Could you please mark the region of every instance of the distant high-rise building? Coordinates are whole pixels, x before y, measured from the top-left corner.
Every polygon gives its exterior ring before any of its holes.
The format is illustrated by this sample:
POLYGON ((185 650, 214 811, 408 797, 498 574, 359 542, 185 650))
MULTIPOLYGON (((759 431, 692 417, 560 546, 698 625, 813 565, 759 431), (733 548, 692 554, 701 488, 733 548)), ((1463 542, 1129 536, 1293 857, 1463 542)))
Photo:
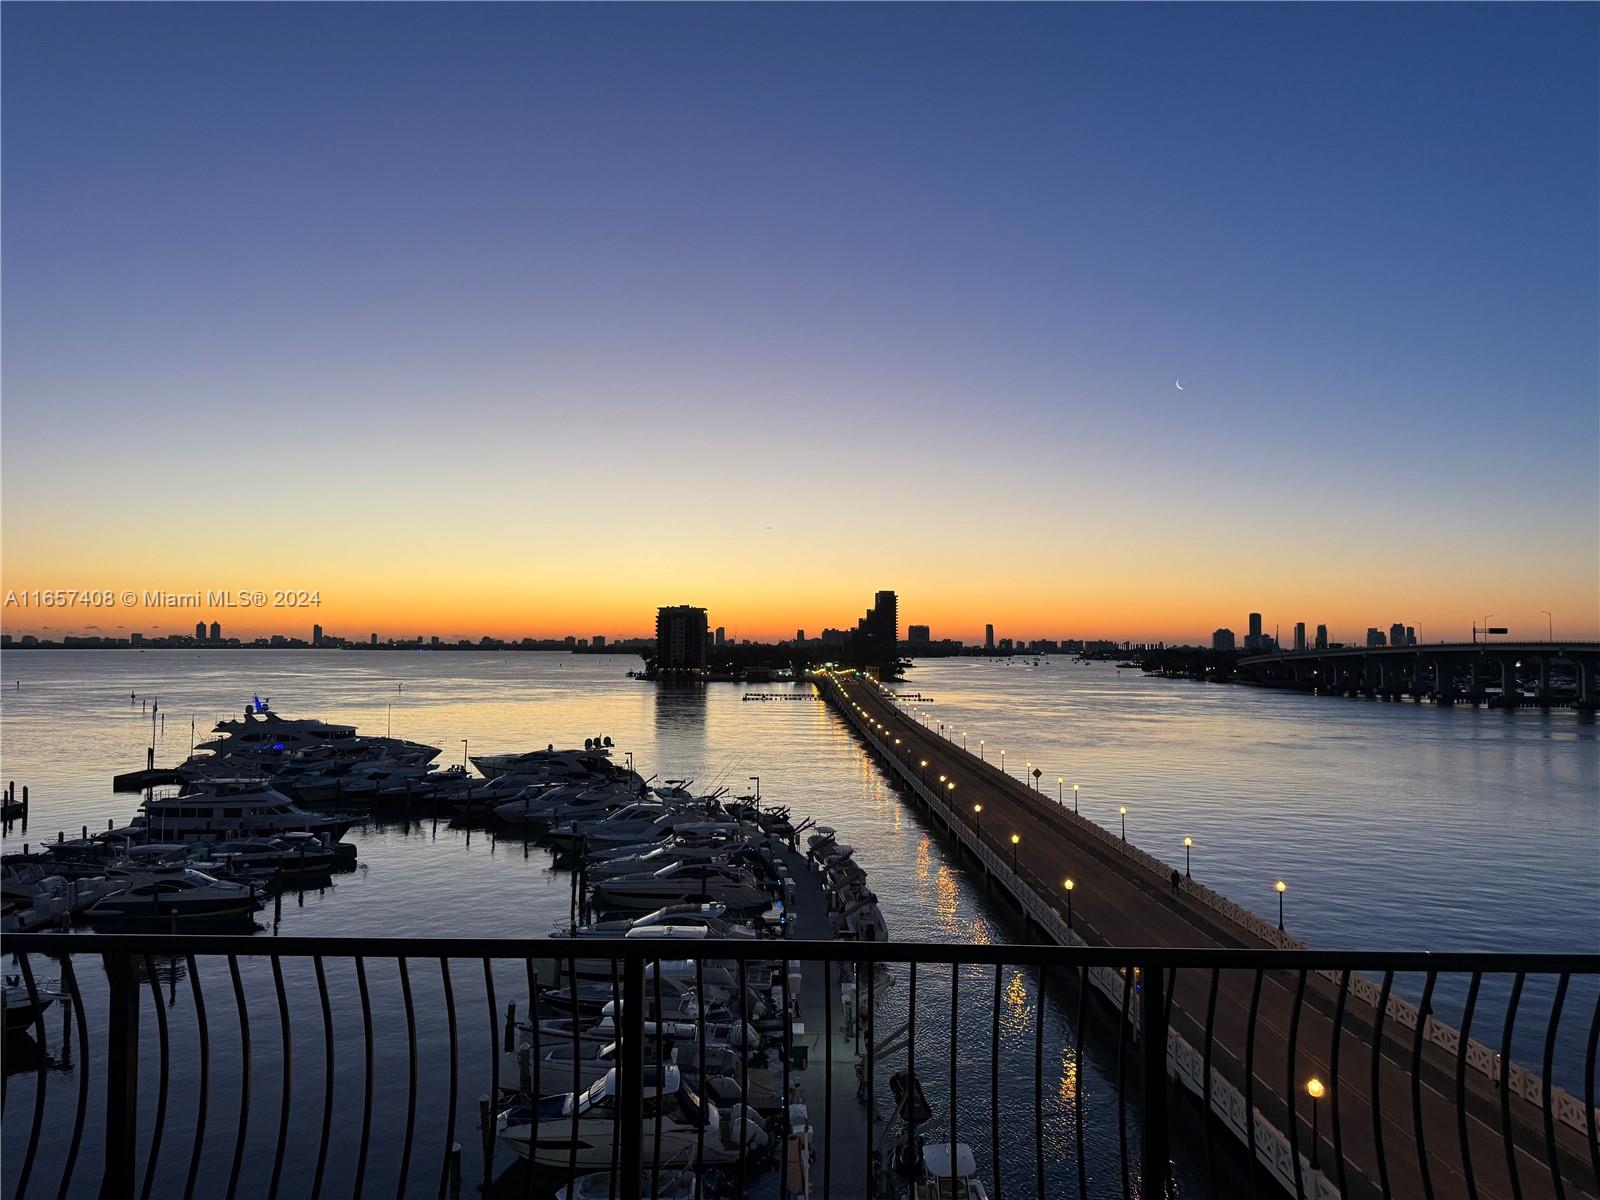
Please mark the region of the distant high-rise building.
POLYGON ((1245 642, 1245 648, 1252 651, 1261 649, 1263 645, 1262 628, 1262 618, 1260 612, 1251 612, 1248 617, 1248 631, 1245 642))
POLYGON ((1328 648, 1328 637, 1327 626, 1324 624, 1318 624, 1316 628, 1315 639, 1315 649, 1322 650, 1328 648))
POLYGON ((848 639, 848 633, 843 630, 831 628, 823 628, 821 639, 823 646, 842 647, 848 639))
POLYGON ((1414 627, 1408 625, 1405 627, 1406 645, 1411 646, 1417 645, 1417 639, 1414 627))
POLYGON ((873 606, 859 619, 855 635, 858 646, 875 662, 892 664, 898 652, 898 604, 896 592, 889 590, 880 590, 875 593, 873 606))
POLYGON ((214 620, 209 627, 209 640, 213 642, 218 642, 222 640, 222 628, 219 622, 214 620))
POLYGON ((1389 646, 1405 646, 1409 644, 1406 635, 1406 628, 1403 623, 1396 623, 1391 625, 1389 632, 1389 646))
POLYGON ((376 631, 370 634, 370 645, 376 647, 379 643, 379 637, 376 631))
POLYGON ((312 632, 312 646, 320 646, 323 640, 323 627, 319 624, 314 624, 312 632))
POLYGON ((1369 648, 1376 648, 1385 646, 1385 635, 1381 629, 1374 627, 1369 627, 1366 634, 1366 646, 1369 648))
POLYGON ((1220 652, 1232 652, 1236 649, 1235 634, 1230 628, 1220 628, 1214 631, 1212 639, 1212 650, 1220 652))
POLYGON ((1298 652, 1307 650, 1306 623, 1303 621, 1295 623, 1293 639, 1294 650, 1298 652))
POLYGON ((657 672, 676 673, 703 672, 706 664, 707 614, 704 608, 683 605, 659 607, 656 625, 656 668, 657 672))
POLYGON ((437 635, 430 635, 430 646, 436 648, 441 645, 441 638, 437 635))
POLYGON ((931 641, 930 627, 926 625, 909 625, 907 633, 907 641, 914 646, 927 646, 931 641))
POLYGON ((806 641, 805 629, 797 629, 795 637, 795 642, 798 644, 804 644, 806 641))
POLYGON ((197 641, 206 641, 206 625, 204 620, 196 623, 195 632, 195 637, 197 641))
POLYGON ((590 640, 590 647, 597 650, 606 648, 607 643, 607 639, 605 635, 594 635, 590 640))
POLYGON ((995 637, 993 624, 985 624, 985 639, 984 646, 986 651, 993 651, 995 648, 995 637))
POLYGON ((726 646, 726 635, 725 628, 718 626, 715 631, 714 645, 719 648, 726 646))

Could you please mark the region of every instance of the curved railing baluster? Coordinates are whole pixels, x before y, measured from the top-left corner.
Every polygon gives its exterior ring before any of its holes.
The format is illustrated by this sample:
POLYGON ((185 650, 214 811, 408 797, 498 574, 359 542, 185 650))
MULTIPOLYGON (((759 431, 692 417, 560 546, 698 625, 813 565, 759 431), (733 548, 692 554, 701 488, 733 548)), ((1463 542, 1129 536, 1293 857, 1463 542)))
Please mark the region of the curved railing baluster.
POLYGON ((439 1198, 445 1200, 456 1164, 454 1157, 454 1143, 458 1094, 458 1041, 457 1018, 448 956, 440 956, 439 961, 446 1017, 449 1063, 449 1083, 443 1151, 444 1161, 440 1179, 439 1198))
POLYGON ((408 1057, 408 1090, 405 1129, 397 1185, 397 1200, 406 1200, 406 1188, 413 1148, 418 1084, 418 1053, 414 1001, 410 984, 407 959, 403 956, 396 959, 405 1015, 408 1057))
MULTIPOLYGON (((1130 1181, 1130 1164, 1127 1135, 1126 1068, 1126 1047, 1128 1042, 1131 999, 1136 967, 1130 964, 1122 968, 1123 986, 1118 1018, 1116 1067, 1118 1106, 1118 1137, 1120 1161, 1120 1175, 1124 1200, 1129 1200, 1131 1194, 1130 1181)), ((1044 975, 1040 968, 1040 1008, 1043 1004, 1044 975)), ((1042 1197, 1043 1166, 1041 1161, 1039 1168, 1040 1192, 1042 1197)))
MULTIPOLYGON (((950 1055, 949 1065, 949 1144, 953 1165, 957 1136, 958 1001, 960 962, 951 963, 950 1055)), ((1043 997, 1041 993, 1040 1002, 1040 1021, 1043 1021, 1043 997)), ((1036 1096, 1041 1086, 1036 1078, 1036 1096)), ((1038 1073, 1042 1079, 1042 1070, 1038 1073)))
POLYGON ((1463 1177, 1465 1181, 1469 1200, 1477 1200, 1476 1182, 1472 1171, 1467 1102, 1466 1071, 1471 1028, 1482 980, 1482 972, 1474 971, 1471 976, 1460 1025, 1455 1076, 1455 1098, 1463 1177))
POLYGON ((1381 1109, 1381 1093, 1382 1033, 1393 983, 1394 971, 1385 970, 1375 1013, 1371 1067, 1370 1103, 1372 1112, 1374 1145, 1381 1192, 1385 1200, 1389 1200, 1391 1193, 1387 1162, 1384 1145, 1381 1109))
POLYGON ((239 1112, 234 1152, 227 1191, 228 1200, 236 1195, 242 1166, 251 1100, 252 1052, 248 1009, 236 956, 228 954, 227 958, 240 1029, 241 1079, 239 1112))
POLYGON ((1329 1066, 1330 1080, 1329 1084, 1331 1136, 1339 1196, 1348 1196, 1347 1169, 1343 1149, 1341 1107, 1342 1087, 1340 1061, 1343 1027, 1350 987, 1350 970, 1342 970, 1339 977, 1339 991, 1335 1008, 1329 1066))
MULTIPOLYGON (((705 1079, 706 1071, 705 1004, 697 1005, 697 1033, 698 1077, 700 1081, 700 1098, 703 1105, 709 1103, 706 1093, 705 1079)), ((696 1135, 695 1174, 696 1178, 696 1196, 702 1194, 704 1187, 704 1148, 705 1120, 697 1122, 696 1135)), ((696 996, 704 997, 703 958, 696 956, 696 996)), ((744 1038, 741 1032, 736 1042, 742 1055, 749 1053, 749 1047, 744 1038)))
POLYGON ((872 1175, 872 1164, 874 1159, 875 1107, 875 985, 876 961, 869 959, 865 962, 867 976, 866 1057, 864 1081, 867 1134, 866 1175, 868 1196, 874 1195, 874 1183, 872 1175))
POLYGON ((335 1069, 334 1031, 330 1000, 322 955, 313 956, 314 974, 318 988, 323 1025, 325 1054, 324 1059, 324 1100, 320 1138, 311 1194, 311 1200, 319 1199, 324 1178, 333 1116, 335 1069))
POLYGON ((362 1196, 370 1141, 375 1070, 373 1024, 369 988, 363 957, 355 956, 354 965, 362 1011, 363 1039, 363 1100, 361 1129, 352 1196, 358 1198, 362 1196))
MULTIPOLYGON (((579 1129, 579 1101, 582 1084, 580 1075, 581 1065, 581 1038, 579 1033, 577 982, 578 976, 576 955, 568 959, 569 974, 570 1024, 573 1058, 571 1081, 571 1131, 568 1172, 569 1179, 575 1179, 577 1172, 577 1152, 579 1129)), ((615 1030, 620 1037, 626 1017, 618 1004, 614 1021, 615 1030)), ((538 1122, 535 1118, 532 1131, 536 1136, 538 1122)), ((530 1152, 536 1145, 536 1137, 530 1143, 530 1152)))
MULTIPOLYGON (((1046 984, 1045 967, 1041 964, 1038 969, 1036 1002, 1035 1039, 1035 1101, 1036 1191, 1041 1198, 1046 1195, 1046 1168, 1043 1147, 1042 1087, 1044 1032, 1044 1024, 1046 1012, 1046 984)), ((952 1163, 955 1150, 953 1143, 951 1147, 952 1163)), ((952 1052, 952 1071, 954 1068, 954 1057, 952 1052)))
POLYGON ((1254 1057, 1255 1037, 1264 972, 1258 967, 1253 974, 1251 998, 1248 1013, 1246 1033, 1244 1077, 1245 1091, 1245 1118, 1247 1127, 1248 1155, 1247 1167, 1252 1198, 1259 1195, 1259 1176, 1258 1145, 1256 1133, 1256 1113, 1254 1099, 1254 1057))
POLYGON ((1297 974, 1297 982, 1292 1004, 1288 1034, 1288 1052, 1286 1056, 1286 1120, 1296 1198, 1305 1195, 1302 1165, 1300 1161, 1297 1099, 1298 1095, 1298 1032, 1308 973, 1302 968, 1297 974))
MULTIPOLYGON (((740 1057, 740 1111, 738 1193, 743 1196, 746 1192, 748 1129, 748 1053, 740 1057)), ((747 989, 747 974, 746 959, 739 958, 737 970, 737 983, 740 1000, 734 1014, 743 1022, 749 1024, 747 989)))
POLYGON ((1411 1063, 1411 1091, 1414 1140, 1424 1197, 1429 1200, 1433 1197, 1432 1177, 1427 1153, 1423 1118, 1421 1074, 1423 1049, 1426 1039, 1426 1028, 1432 1009, 1432 998, 1437 980, 1437 973, 1431 970, 1426 973, 1423 993, 1418 1011, 1411 1063))
POLYGON ((1206 1162, 1209 1192, 1214 1197, 1218 1195, 1217 1179, 1213 1146, 1214 1124, 1213 1095, 1213 1072, 1214 1028, 1219 988, 1220 968, 1213 967, 1210 974, 1202 1053, 1202 1099, 1206 1162))
POLYGON ((1513 1200, 1521 1200, 1522 1193, 1513 1137, 1510 1082, 1512 1064, 1511 1053, 1516 1016, 1526 978, 1522 971, 1514 975, 1512 990, 1503 1024, 1500 1058, 1500 1092, 1503 1142, 1506 1156, 1508 1174, 1513 1200))
POLYGON ((62 958, 62 981, 70 994, 79 1051, 79 1085, 73 1132, 66 1155, 62 1179, 58 1195, 59 1200, 66 1200, 71 1193, 71 1183, 85 1126, 91 1073, 90 1066, 87 1018, 81 990, 69 955, 62 958))
MULTIPOLYGON (((908 963, 908 1016, 906 1054, 908 1089, 910 1080, 915 1079, 916 1004, 917 996, 917 963, 908 963)), ((916 1145, 918 1111, 914 1104, 908 1103, 906 1107, 907 1113, 907 1144, 912 1147, 916 1145)), ((915 1184, 914 1177, 907 1184, 908 1196, 914 1200, 915 1184)))
POLYGON ((293 1043, 287 998, 280 957, 275 955, 270 958, 280 1021, 280 1034, 282 1057, 282 1083, 277 1146, 268 1191, 268 1200, 277 1196, 287 1144, 292 1096, 292 1065, 293 1043))
POLYGON ((1584 1108, 1593 1177, 1600 1185, 1600 1131, 1596 1111, 1597 1054, 1600 1050, 1600 994, 1597 994, 1594 1014, 1590 1026, 1585 1057, 1585 1093, 1584 1108))
POLYGON ((1002 976, 1004 965, 997 962, 994 967, 994 986, 992 1006, 991 1051, 991 1103, 990 1112, 992 1177, 994 1185, 994 1200, 1002 1200, 1003 1190, 1001 1163, 999 1112, 1000 1036, 1000 1016, 1003 994, 1002 976))
MULTIPOLYGON (((831 1134, 833 1101, 833 1048, 835 1033, 832 1023, 834 980, 834 961, 830 959, 824 961, 824 1092, 822 1149, 823 1153, 822 1200, 831 1200, 832 1148, 831 1134)), ((1591 1035, 1590 1058, 1592 1063, 1595 1051, 1595 1040, 1591 1035)), ((1600 1032, 1600 1007, 1597 1008, 1595 1029, 1600 1032)), ((701 1182, 697 1173, 697 1188, 701 1182)), ((703 1026, 701 1036, 703 1046, 703 1026)))
POLYGON ((542 1052, 542 1033, 540 1026, 539 989, 534 961, 531 957, 526 959, 526 975, 529 997, 529 1014, 532 1042, 529 1061, 530 1093, 529 1099, 532 1106, 533 1116, 530 1120, 530 1129, 525 1166, 525 1199, 532 1200, 535 1193, 536 1170, 535 1157, 537 1130, 537 1108, 541 1093, 540 1079, 542 1052))
POLYGON ((42 1006, 39 1001, 39 994, 27 952, 23 951, 16 956, 34 1014, 34 1021, 39 1041, 39 1056, 36 1077, 34 1108, 30 1128, 30 1135, 19 1172, 14 1197, 19 1200, 25 1195, 37 1149, 45 1110, 48 1061, 47 1045, 42 1006))
POLYGON ((158 1163, 166 1116, 170 1074, 170 1050, 167 1018, 152 955, 145 954, 142 958, 157 1020, 158 1040, 158 1078, 157 1103, 141 1196, 147 1200, 151 1196, 158 1163))
MULTIPOLYGON (((661 1118, 665 1067, 665 1046, 664 1035, 665 1013, 662 995, 662 960, 658 957, 655 961, 654 994, 656 1021, 656 1086, 655 1090, 656 1112, 654 1123, 653 1159, 651 1166, 651 1197, 658 1195, 660 1188, 660 1169, 662 1150, 663 1122, 661 1118)), ((696 1000, 697 1008, 703 1009, 706 1005, 705 995, 697 989, 696 1000)), ((704 1102, 705 1082, 703 1076, 698 1079, 698 1087, 704 1102)))
POLYGON ((1543 1078, 1542 1097, 1545 1133, 1555 1200, 1564 1200, 1565 1194, 1560 1165, 1559 1147, 1556 1138, 1553 1094, 1554 1054, 1560 1019, 1571 976, 1564 970, 1558 978, 1546 1035, 1543 1062, 1543 1078))
POLYGON ((199 1072, 195 1132, 184 1194, 185 1200, 193 1196, 204 1140, 209 1096, 210 1053, 208 1021, 196 958, 190 953, 186 958, 195 1012, 199 1046, 199 1072))
POLYGON ((485 982, 490 1048, 490 1066, 491 1080, 490 1103, 482 1118, 490 1124, 479 1132, 484 1151, 482 1183, 484 1195, 488 1194, 492 1187, 495 1143, 493 1122, 500 1103, 500 1064, 503 1051, 500 1042, 499 1019, 491 958, 486 956, 482 959, 485 982))
MULTIPOLYGON (((1086 1002, 1090 985, 1087 966, 1079 966, 1079 986, 1075 1030, 1074 1061, 1074 1095, 1076 1156, 1080 1200, 1088 1194, 1084 1128, 1085 1076, 1084 1044, 1086 1017, 1086 1002)), ((997 1163, 996 1174, 997 1180, 1001 1171, 997 1163)))

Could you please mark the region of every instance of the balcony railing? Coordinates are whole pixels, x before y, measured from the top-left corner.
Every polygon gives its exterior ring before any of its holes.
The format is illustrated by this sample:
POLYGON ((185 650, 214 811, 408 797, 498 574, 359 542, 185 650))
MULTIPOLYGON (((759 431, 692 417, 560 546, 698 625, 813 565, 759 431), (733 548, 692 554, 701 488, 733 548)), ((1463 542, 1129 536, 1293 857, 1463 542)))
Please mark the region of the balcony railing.
POLYGON ((1600 1194, 1595 1100, 1600 956, 1455 955, 788 941, 760 938, 684 943, 605 939, 380 939, 38 934, 8 938, 27 1027, 8 1006, 3 1175, 10 1195, 217 1196, 543 1195, 588 1171, 612 1176, 602 1193, 631 1200, 691 1173, 704 1196, 718 1183, 735 1194, 838 1196, 923 1195, 912 1172, 920 1145, 966 1144, 990 1197, 1206 1194, 1574 1196, 1600 1194), (1453 978, 1474 998, 1495 979, 1510 982, 1512 999, 1490 1041, 1506 1057, 1532 1021, 1537 1070, 1468 1069, 1466 1038, 1449 1047, 1345 1004, 1367 972, 1387 991, 1414 973, 1429 995, 1453 978), (564 1018, 616 998, 613 1047, 564 1018), (616 1087, 584 1108, 551 1097, 587 1089, 613 1063, 616 1087), (1289 1013, 1260 1011, 1263 980, 1285 984, 1296 999, 1289 1013), (1343 982, 1332 1006, 1305 984, 1321 972, 1343 982), (1210 1001, 1198 1012, 1173 1003, 1197 988, 1210 1001), (671 1121, 673 1081, 694 1080, 671 1121), (1333 1032, 1309 1045, 1313 1011, 1333 1032), (1548 1004, 1517 1003, 1543 980, 1548 1004), (679 989, 695 997, 680 1017, 672 1004, 679 989))

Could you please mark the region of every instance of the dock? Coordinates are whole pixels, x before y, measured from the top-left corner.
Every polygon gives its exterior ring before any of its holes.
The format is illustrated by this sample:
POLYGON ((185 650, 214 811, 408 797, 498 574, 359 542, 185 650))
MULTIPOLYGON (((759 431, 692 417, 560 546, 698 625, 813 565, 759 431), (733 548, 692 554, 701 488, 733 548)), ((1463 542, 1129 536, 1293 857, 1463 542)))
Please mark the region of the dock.
MULTIPOLYGON (((1290 1194, 1329 1200, 1341 1196, 1475 1196, 1488 1200, 1584 1195, 1577 1180, 1592 1188, 1587 1115, 1581 1102, 1514 1063, 1501 1068, 1501 1054, 1470 1039, 1370 979, 1283 972, 1218 972, 1209 1089, 1201 1052, 1209 1010, 1210 973, 1188 969, 1173 979, 1167 1075, 1199 1096, 1209 1090, 1214 1116, 1290 1194), (1314 1105, 1301 1085, 1312 1076, 1332 1080, 1337 1066, 1339 1155, 1335 1155, 1327 1112, 1314 1132, 1314 1105), (1546 1160, 1547 1110, 1561 1162, 1546 1160), (1424 1086, 1413 1087, 1413 1061, 1424 1086), (1250 1036, 1264 1026, 1273 1036, 1250 1036)), ((841 672, 817 678, 818 690, 866 744, 879 763, 982 868, 1047 939, 1065 945, 1192 948, 1307 949, 1304 944, 1179 872, 1124 840, 1079 816, 1062 803, 912 720, 876 680, 841 672)), ((1097 991, 1116 1003, 1121 980, 1090 978, 1097 991)))

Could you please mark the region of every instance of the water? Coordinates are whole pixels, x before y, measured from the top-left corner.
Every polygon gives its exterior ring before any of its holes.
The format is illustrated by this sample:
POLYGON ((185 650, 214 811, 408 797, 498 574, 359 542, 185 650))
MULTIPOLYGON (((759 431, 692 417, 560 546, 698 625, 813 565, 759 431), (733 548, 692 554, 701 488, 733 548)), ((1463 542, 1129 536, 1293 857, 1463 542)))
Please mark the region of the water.
MULTIPOLYGON (((1044 790, 1078 781, 1083 813, 1115 828, 1117 806, 1129 807, 1129 838, 1170 861, 1182 860, 1181 837, 1195 838, 1194 874, 1243 905, 1273 916, 1273 879, 1290 881, 1288 927, 1317 947, 1596 950, 1595 898, 1600 892, 1600 747, 1594 723, 1563 713, 1496 713, 1339 701, 1158 679, 1054 658, 1035 668, 1022 661, 946 660, 922 664, 900 690, 934 695, 936 704, 908 706, 1018 770, 1031 758, 1044 771, 1044 790)), ((0 668, 3 775, 33 789, 29 841, 127 821, 137 798, 111 794, 110 775, 142 766, 153 723, 128 696, 159 697, 157 763, 173 763, 188 754, 191 717, 200 736, 257 692, 287 715, 313 715, 439 745, 444 763, 470 753, 519 750, 606 734, 646 773, 751 790, 838 829, 856 848, 897 940, 1003 942, 1021 937, 1020 928, 897 797, 837 719, 818 702, 744 703, 739 686, 668 690, 625 678, 632 657, 517 653, 125 652, 9 653, 0 668)), ((262 914, 262 924, 285 934, 541 936, 567 918, 571 882, 540 849, 439 823, 394 822, 353 830, 362 868, 262 914)), ((1046 1133, 1053 1147, 1070 1138, 1076 1079, 1083 1080, 1088 1162, 1106 1179, 1116 1170, 1115 1042, 1091 1037, 1082 1065, 1073 1056, 1070 994, 1047 1005, 1046 1133)), ((992 1173, 986 1130, 990 973, 970 970, 962 978, 959 1123, 992 1173)), ((307 1066, 296 1072, 293 1181, 311 1170, 321 1101, 319 1004, 309 966, 289 965, 286 984, 307 1066)), ((245 967, 258 1056, 256 1092, 269 1106, 248 1131, 247 1160, 270 1161, 275 1147, 276 1017, 270 973, 245 967)), ((1024 972, 1002 977, 1005 1078, 1032 1079, 1033 984, 1024 972)), ((358 1087, 360 1031, 353 978, 332 977, 339 1079, 358 1087)), ((1003 1149, 1006 1182, 1032 1188, 1032 1097, 1006 1093, 1001 1113, 1024 1150, 1003 1149)), ((927 969, 918 982, 919 1027, 942 1049, 949 1032, 949 972, 927 969)), ((416 1156, 419 1194, 436 1188, 444 1099, 425 1094, 416 1156)), ((158 1194, 182 1191, 192 1111, 173 1112, 158 1194)), ((424 1062, 441 1062, 439 975, 418 970, 424 1062)), ((487 1039, 481 972, 453 982, 467 1040, 487 1039)), ((391 964, 372 967, 379 1031, 404 1028, 391 964)), ((59 1163, 70 1119, 72 1092, 54 1087, 42 1163, 59 1163)), ((455 1134, 475 1178, 476 1091, 457 1097, 455 1134)), ((199 1194, 213 1194, 228 1174, 230 1131, 199 1168, 199 1194)), ((164 969, 175 1026, 192 1021, 181 964, 164 969)), ((938 1122, 946 1118, 944 1065, 920 1062, 938 1122)), ((347 1146, 328 1165, 329 1187, 347 1191, 353 1168, 347 1146)), ((205 980, 208 1002, 233 1020, 226 974, 205 980)), ((393 1191, 394 1154, 386 1149, 367 1169, 393 1191)), ((1176 1151, 1184 1180, 1198 1179, 1199 1156, 1181 1141, 1176 1151)), ((380 1031, 380 1079, 403 1077, 404 1063, 387 1056, 380 1031)), ((176 1062, 173 1095, 188 1098, 193 1065, 176 1062)), ((27 1131, 6 1121, 8 1164, 27 1131)), ((213 1030, 221 1062, 237 1036, 213 1030)), ((90 1130, 79 1157, 95 1162, 97 1132, 90 1130)), ((889 1012, 904 1011, 904 986, 883 1001, 889 1012)), ((380 1120, 400 1102, 391 1088, 380 1103, 380 1120)), ((1564 1055, 1557 1077, 1570 1084, 1574 1064, 1564 1055)))

